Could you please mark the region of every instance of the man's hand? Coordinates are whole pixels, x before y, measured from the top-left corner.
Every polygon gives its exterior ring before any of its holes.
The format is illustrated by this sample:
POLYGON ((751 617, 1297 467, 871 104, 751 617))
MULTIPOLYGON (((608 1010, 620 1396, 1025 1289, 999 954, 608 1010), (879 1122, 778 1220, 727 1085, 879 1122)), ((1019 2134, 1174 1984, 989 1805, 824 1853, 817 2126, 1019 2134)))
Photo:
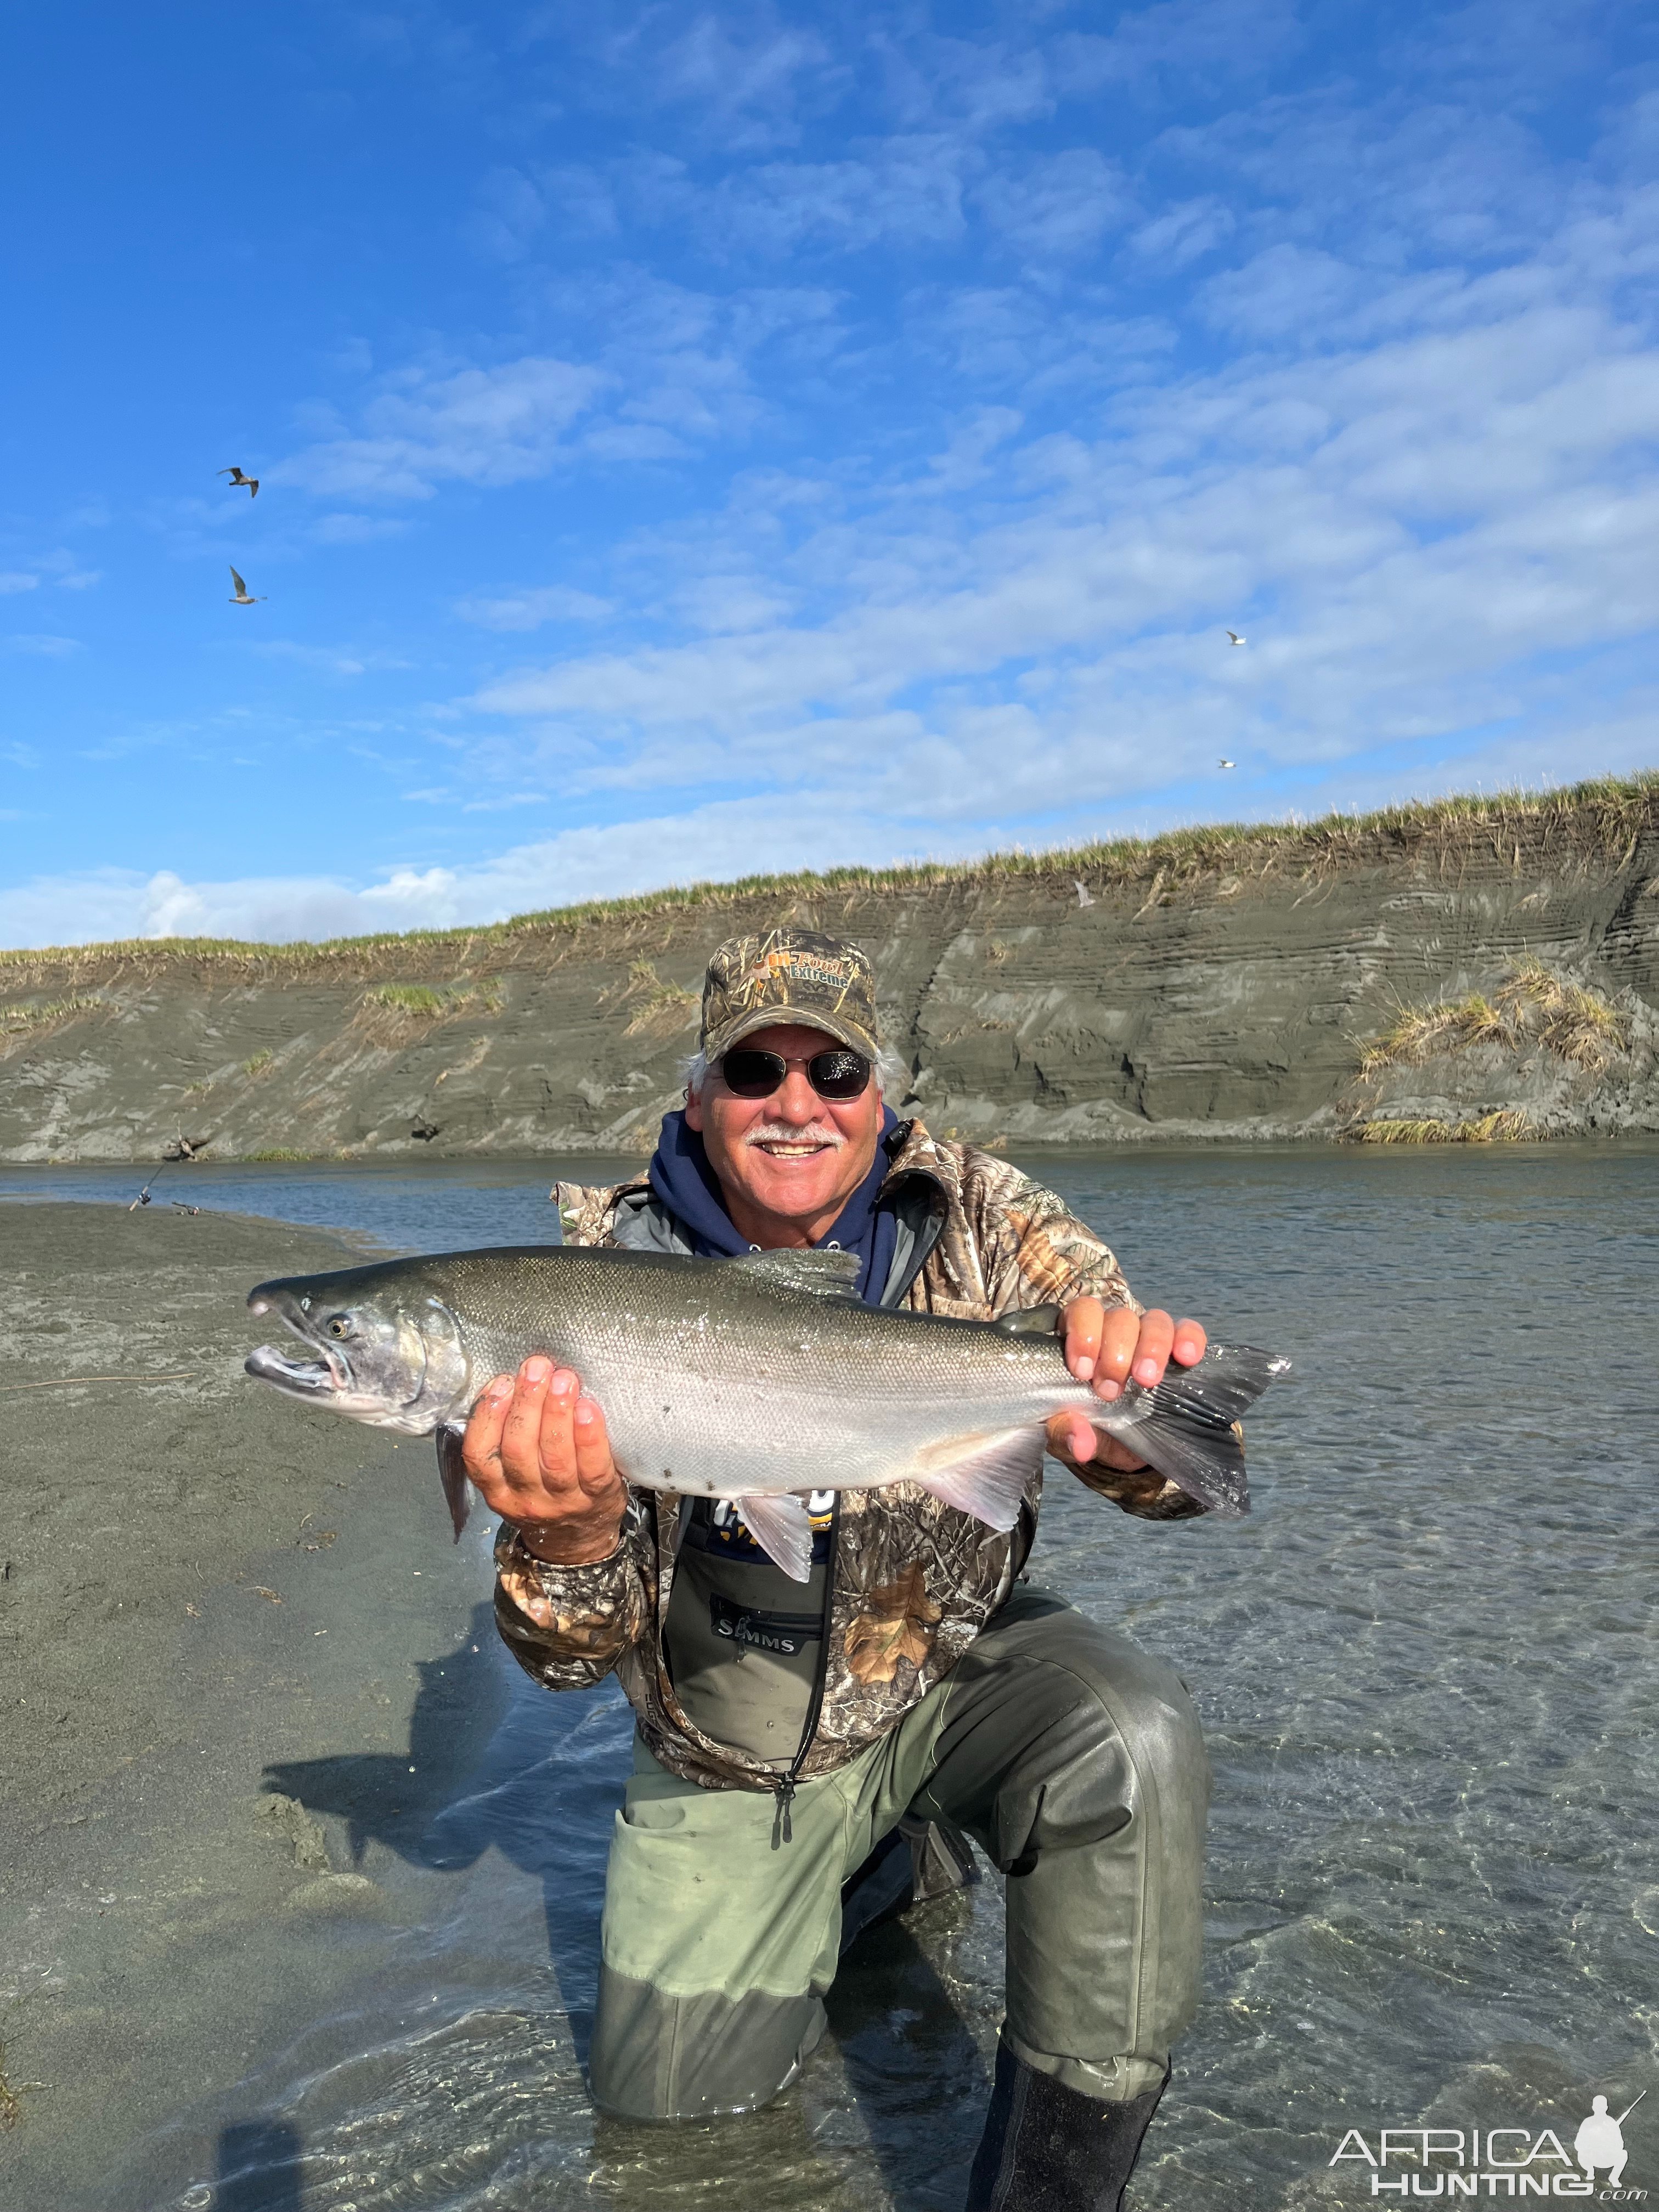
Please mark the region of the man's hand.
MULTIPOLYGON (((1105 1308, 1098 1298, 1085 1297, 1072 1301, 1062 1314, 1067 1368, 1079 1381, 1090 1382, 1097 1397, 1108 1403, 1120 1396, 1128 1379, 1150 1387, 1161 1380, 1171 1357, 1182 1366, 1192 1366, 1203 1358, 1207 1340, 1203 1327, 1187 1318, 1177 1323, 1162 1309, 1139 1316, 1128 1307, 1105 1308)), ((1147 1463, 1125 1445, 1095 1431, 1080 1411, 1054 1414, 1047 1425, 1048 1443, 1081 1465, 1094 1461, 1119 1472, 1134 1472, 1147 1463)))
POLYGON ((582 1565, 605 1559, 616 1547, 626 1503, 626 1489, 613 1461, 603 1414, 593 1401, 581 1395, 579 1377, 538 1355, 526 1360, 515 1376, 499 1376, 488 1386, 475 1406, 462 1443, 462 1463, 490 1510, 520 1526, 521 1540, 532 1553, 551 1564, 582 1565))

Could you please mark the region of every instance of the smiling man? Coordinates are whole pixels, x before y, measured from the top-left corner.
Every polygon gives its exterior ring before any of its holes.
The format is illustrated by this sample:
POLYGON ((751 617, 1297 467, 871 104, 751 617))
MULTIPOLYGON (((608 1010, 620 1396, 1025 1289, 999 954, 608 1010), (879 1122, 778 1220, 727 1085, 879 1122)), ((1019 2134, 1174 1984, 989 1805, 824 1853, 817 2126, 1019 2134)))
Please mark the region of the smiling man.
MULTIPOLYGON (((707 2117, 762 2106, 792 2082, 824 2028, 823 1997, 845 1948, 870 1923, 973 1879, 972 1838, 1006 1877, 1007 1988, 993 2094, 969 2188, 968 2212, 1103 2212, 1117 2206, 1197 1996, 1206 1759, 1187 1692, 1170 1668, 1021 1576, 1036 1531, 1042 1476, 1033 1477, 1017 1528, 1001 1534, 912 1485, 843 1494, 811 1432, 796 1439, 816 1538, 807 1589, 776 1568, 728 1504, 628 1489, 581 1378, 538 1358, 489 1386, 466 1431, 465 1467, 502 1523, 498 1546, 497 1625, 521 1665, 550 1689, 586 1686, 617 1671, 637 1714, 635 1766, 609 1863, 591 2086, 602 2108, 641 2120, 707 2117)), ((1202 1328, 1137 1306, 1105 1243, 1024 1173, 969 1145, 938 1139, 883 1105, 872 974, 856 945, 781 928, 723 945, 710 961, 684 1110, 668 1115, 646 1177, 605 1188, 559 1186, 566 1241, 718 1258, 762 1249, 836 1246, 859 1255, 858 1294, 872 1304, 980 1319, 1058 1305, 1070 1365, 1104 1400, 1204 1355, 1202 1328)), ((1077 1413, 1050 1424, 1049 1449, 1092 1490, 1139 1517, 1176 1520, 1200 1509, 1077 1413)))

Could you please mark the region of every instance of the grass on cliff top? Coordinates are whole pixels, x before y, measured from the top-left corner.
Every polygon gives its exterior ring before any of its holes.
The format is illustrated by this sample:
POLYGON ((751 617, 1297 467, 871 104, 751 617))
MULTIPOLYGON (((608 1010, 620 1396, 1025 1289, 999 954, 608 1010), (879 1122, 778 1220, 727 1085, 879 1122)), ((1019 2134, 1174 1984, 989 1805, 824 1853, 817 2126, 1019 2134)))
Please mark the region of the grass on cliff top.
POLYGON ((1486 846, 1504 860, 1547 850, 1552 844, 1619 861, 1629 858, 1642 834, 1659 830, 1659 769, 1626 778, 1601 778, 1545 793, 1514 792, 1409 803, 1362 815, 1335 813, 1312 822, 1194 825, 1147 839, 1127 838, 1043 851, 1017 849, 966 862, 921 862, 883 868, 856 866, 670 886, 648 893, 534 912, 492 925, 279 944, 211 939, 124 939, 76 947, 0 951, 0 969, 88 968, 131 960, 151 969, 161 964, 217 963, 295 973, 417 948, 463 963, 477 951, 571 937, 592 926, 659 918, 690 908, 718 910, 763 896, 799 900, 860 893, 983 886, 1018 879, 1056 878, 1068 894, 1074 877, 1086 877, 1097 890, 1148 883, 1167 890, 1209 875, 1263 875, 1285 865, 1318 872, 1363 858, 1437 849, 1443 856, 1486 846))

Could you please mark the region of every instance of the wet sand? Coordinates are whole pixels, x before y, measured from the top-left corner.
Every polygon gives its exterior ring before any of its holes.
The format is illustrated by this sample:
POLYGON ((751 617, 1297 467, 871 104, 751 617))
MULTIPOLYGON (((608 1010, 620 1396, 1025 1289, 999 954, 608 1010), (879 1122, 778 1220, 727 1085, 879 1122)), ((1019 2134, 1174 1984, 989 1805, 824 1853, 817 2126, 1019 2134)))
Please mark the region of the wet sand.
MULTIPOLYGON (((497 1697, 483 1660, 435 1674, 476 1636, 483 1570, 477 1539, 453 1550, 428 1445, 404 1445, 287 1403, 240 1372, 259 1327, 242 1310, 246 1290, 263 1276, 349 1265, 362 1255, 343 1238, 244 1217, 45 1203, 1 1205, 0 1412, 0 2026, 14 2124, 0 2132, 0 2197, 55 2208, 110 2203, 109 2177, 149 2129, 241 2076, 252 2058, 314 2010, 338 1925, 398 1912, 348 1839, 349 1804, 337 1821, 274 1805, 268 1767, 342 1754, 403 1777, 417 1699, 429 1717, 497 1697), (356 1629, 370 1604, 376 1621, 368 1664, 356 1629), (60 1376, 131 1377, 59 1386, 60 1376)), ((451 1745, 407 1782, 411 1805, 429 1799, 469 1733, 438 1726, 428 1738, 451 1745)))

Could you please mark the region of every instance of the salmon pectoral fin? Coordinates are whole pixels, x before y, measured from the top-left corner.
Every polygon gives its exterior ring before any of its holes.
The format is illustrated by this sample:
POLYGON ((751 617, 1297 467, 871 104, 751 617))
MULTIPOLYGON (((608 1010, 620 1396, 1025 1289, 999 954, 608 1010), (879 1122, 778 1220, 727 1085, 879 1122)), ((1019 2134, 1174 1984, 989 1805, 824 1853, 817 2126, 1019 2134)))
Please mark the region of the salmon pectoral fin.
POLYGON ((471 1500, 471 1483, 462 1460, 463 1431, 445 1425, 436 1431, 435 1440, 439 1473, 453 1530, 453 1540, 458 1544, 468 1522, 471 1500))
POLYGON ((1030 1426, 950 1440, 923 1451, 905 1474, 943 1502, 971 1515, 994 1528, 1006 1532, 1016 1524, 1029 1480, 1042 1462, 1042 1432, 1030 1426))
POLYGON ((744 1524, 772 1560, 789 1577, 804 1584, 811 1580, 813 1534, 807 1508, 802 1498, 791 1493, 740 1496, 731 1500, 744 1524))

